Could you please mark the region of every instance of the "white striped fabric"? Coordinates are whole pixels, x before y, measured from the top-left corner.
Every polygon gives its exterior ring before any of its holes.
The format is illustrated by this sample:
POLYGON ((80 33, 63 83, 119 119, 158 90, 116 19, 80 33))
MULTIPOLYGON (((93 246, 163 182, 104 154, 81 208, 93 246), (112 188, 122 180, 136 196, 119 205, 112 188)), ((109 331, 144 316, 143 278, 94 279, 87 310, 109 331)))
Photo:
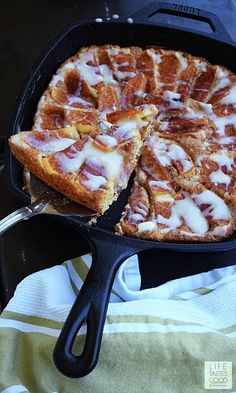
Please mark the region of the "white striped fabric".
MULTIPOLYGON (((119 386, 126 386, 129 379, 129 393, 156 392, 156 386, 160 386, 161 392, 190 393, 204 393, 203 369, 205 361, 233 361, 233 370, 236 365, 235 343, 236 335, 236 265, 172 281, 155 288, 140 290, 141 280, 137 256, 130 257, 119 269, 116 275, 108 308, 101 351, 101 360, 94 372, 80 382, 66 378, 59 374, 52 362, 52 354, 55 343, 64 322, 91 266, 91 255, 87 255, 67 261, 63 265, 43 270, 25 278, 18 286, 13 297, 0 318, 0 393, 100 393, 124 393, 124 389, 119 386), (182 358, 184 362, 185 367, 173 370, 173 375, 168 373, 168 364, 180 365, 182 358), (5 362, 1 349, 4 345, 11 350, 7 358, 9 364, 5 362), (29 355, 32 360, 21 365, 21 355, 25 361, 29 355), (39 365, 43 376, 37 374, 35 364, 39 365), (146 367, 153 368, 149 377, 146 367), (127 376, 120 375, 121 369, 127 376), (129 364, 123 368, 126 360, 129 364), (9 367, 13 371, 8 374, 9 367), (185 385, 185 381, 189 381, 189 385, 185 385), (145 381, 144 387, 141 380, 145 381), (179 388, 175 390, 178 383, 179 388)), ((78 334, 78 341, 83 339, 86 329, 83 325, 78 334)), ((235 393, 236 380, 234 376, 233 389, 229 393, 235 393)))
POLYGON ((28 390, 25 386, 21 385, 15 385, 13 386, 12 386, 3 390, 1 393, 24 393, 28 392, 28 390))

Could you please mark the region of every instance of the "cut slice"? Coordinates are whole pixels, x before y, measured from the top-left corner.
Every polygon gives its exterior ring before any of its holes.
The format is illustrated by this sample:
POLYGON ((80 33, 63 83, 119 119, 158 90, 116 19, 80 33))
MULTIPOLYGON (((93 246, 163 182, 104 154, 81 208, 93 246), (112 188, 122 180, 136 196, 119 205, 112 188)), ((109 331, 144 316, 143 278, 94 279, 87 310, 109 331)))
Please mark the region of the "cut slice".
POLYGON ((149 239, 163 241, 218 241, 229 236, 233 232, 234 226, 233 213, 230 206, 225 203, 226 202, 213 192, 208 190, 201 184, 189 179, 189 175, 193 170, 193 165, 191 160, 186 153, 183 155, 183 149, 176 149, 177 144, 173 142, 168 141, 171 145, 164 149, 160 145, 160 152, 157 151, 158 145, 154 145, 153 151, 150 151, 150 146, 144 145, 135 181, 128 204, 119 223, 116 227, 117 232, 122 235, 126 235, 145 239, 149 239), (155 154, 151 153, 155 150, 155 154))
POLYGON ((236 203, 236 155, 235 151, 231 151, 224 148, 220 148, 216 145, 209 145, 208 150, 205 150, 203 154, 198 156, 196 164, 198 170, 200 175, 200 180, 206 187, 211 189, 217 194, 221 196, 226 200, 234 204, 236 203))
POLYGON ((232 213, 236 203, 236 76, 224 66, 211 64, 205 59, 180 51, 168 50, 155 46, 144 49, 107 44, 101 46, 93 45, 82 48, 59 67, 39 102, 33 125, 33 133, 22 133, 18 136, 12 137, 10 142, 15 155, 46 182, 71 198, 99 212, 103 213, 126 185, 129 177, 136 164, 141 145, 143 146, 142 155, 137 168, 134 187, 125 213, 116 231, 149 239, 196 241, 216 241, 229 235, 233 227, 232 213))
POLYGON ((75 127, 67 128, 63 130, 47 131, 33 131, 21 132, 11 137, 9 142, 13 153, 20 162, 29 170, 50 186, 73 200, 90 208, 102 214, 118 196, 119 192, 126 187, 130 176, 137 162, 138 155, 142 144, 141 132, 136 128, 131 137, 126 141, 120 141, 113 135, 98 135, 94 139, 90 136, 80 136, 75 127))
POLYGON ((228 205, 217 195, 200 184, 193 185, 189 184, 188 190, 183 188, 178 187, 177 183, 163 180, 150 180, 143 172, 139 172, 132 190, 130 198, 119 224, 116 225, 116 229, 119 234, 148 239, 163 241, 218 241, 229 236, 233 231, 234 227, 232 213, 228 205))
POLYGON ((186 178, 192 177, 195 173, 195 169, 191 158, 179 144, 171 140, 164 139, 159 137, 155 135, 150 135, 146 140, 143 146, 141 159, 139 164, 143 171, 148 175, 152 177, 156 180, 171 180, 179 176, 186 178))

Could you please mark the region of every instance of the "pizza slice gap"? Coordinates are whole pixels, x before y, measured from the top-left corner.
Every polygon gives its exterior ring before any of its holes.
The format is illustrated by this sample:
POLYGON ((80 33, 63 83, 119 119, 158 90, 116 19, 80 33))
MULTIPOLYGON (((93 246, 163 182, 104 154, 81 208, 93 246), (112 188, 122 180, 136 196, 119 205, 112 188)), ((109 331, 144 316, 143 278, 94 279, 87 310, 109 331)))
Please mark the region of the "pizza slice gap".
MULTIPOLYGON (((173 161, 173 156, 171 161, 172 169, 169 166, 170 155, 160 157, 159 153, 155 155, 150 156, 150 150, 144 145, 136 172, 136 176, 129 200, 124 212, 120 221, 116 226, 116 231, 120 234, 146 239, 161 241, 182 241, 193 242, 218 241, 227 237, 234 231, 234 212, 230 205, 212 191, 195 181, 194 176, 190 177, 192 170, 185 170, 192 165, 191 158, 181 152, 179 157, 173 161)), ((168 147, 167 153, 172 151, 176 144, 173 142, 172 148, 168 147)))
POLYGON ((84 205, 102 214, 118 196, 121 191, 126 187, 130 176, 136 165, 142 142, 141 131, 137 126, 135 131, 129 139, 121 141, 113 135, 104 134, 100 133, 98 136, 81 135, 75 127, 68 127, 62 130, 40 131, 31 131, 21 132, 11 137, 9 141, 11 149, 16 158, 31 172, 50 186, 76 202, 84 205))

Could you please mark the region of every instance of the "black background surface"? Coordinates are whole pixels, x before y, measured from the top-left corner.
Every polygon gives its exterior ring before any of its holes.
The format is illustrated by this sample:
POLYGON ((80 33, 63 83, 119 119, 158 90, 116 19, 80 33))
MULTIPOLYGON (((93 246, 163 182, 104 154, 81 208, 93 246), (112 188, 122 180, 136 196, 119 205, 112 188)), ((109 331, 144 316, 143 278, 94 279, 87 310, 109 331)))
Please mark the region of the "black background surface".
MULTIPOLYGON (((52 40, 71 23, 85 18, 110 17, 114 14, 127 17, 152 1, 127 0, 123 1, 92 1, 50 0, 33 1, 27 0, 17 1, 1 0, 0 25, 0 73, 1 77, 0 100, 0 138, 6 137, 9 118, 23 84, 36 60, 52 40)), ((3 307, 11 297, 18 282, 27 275, 40 269, 52 266, 88 251, 88 247, 86 243, 77 232, 61 223, 56 222, 47 216, 39 216, 17 225, 0 238, 0 293, 3 307)), ((205 258, 204 271, 216 267, 234 263, 235 251, 206 254, 179 254, 161 251, 157 253, 149 252, 140 256, 143 288, 159 284, 165 282, 167 275, 176 278, 188 274, 192 274, 198 271, 197 266, 199 258, 205 258)), ((236 43, 236 14, 235 3, 229 0, 174 1, 176 3, 189 5, 214 12, 220 17, 232 38, 236 43)), ((12 195, 6 187, 6 183, 2 152, 3 144, 1 138, 0 147, 0 219, 22 205, 22 202, 12 195)), ((154 19, 179 26, 184 25, 202 31, 209 32, 210 28, 207 24, 182 18, 165 15, 156 15, 154 19)))

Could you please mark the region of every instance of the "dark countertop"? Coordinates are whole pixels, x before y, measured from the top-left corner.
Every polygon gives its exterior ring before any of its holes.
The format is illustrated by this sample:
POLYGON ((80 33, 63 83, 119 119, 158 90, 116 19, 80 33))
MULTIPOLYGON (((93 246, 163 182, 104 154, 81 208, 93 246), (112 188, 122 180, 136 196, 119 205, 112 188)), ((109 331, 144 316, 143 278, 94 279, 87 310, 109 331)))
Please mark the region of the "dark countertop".
MULTIPOLYGON (((64 0, 50 1, 42 0, 38 2, 27 0, 22 2, 2 0, 1 4, 0 23, 1 27, 0 38, 0 71, 2 76, 0 94, 1 109, 0 128, 0 137, 6 137, 9 118, 24 81, 29 73, 31 68, 41 53, 56 36, 74 21, 85 18, 107 17, 113 14, 129 16, 152 1, 140 1, 136 0, 122 1, 96 1, 91 0, 81 1, 64 0)), ((52 266, 70 258, 75 257, 87 251, 88 247, 86 243, 76 231, 45 216, 38 216, 26 222, 19 224, 0 238, 0 291, 3 307, 10 298, 18 282, 27 275, 40 269, 52 266)), ((200 254, 175 255, 161 251, 156 256, 152 253, 141 257, 142 283, 143 287, 155 285, 166 281, 166 269, 161 267, 166 265, 168 259, 169 267, 172 278, 181 277, 184 265, 186 274, 194 274, 200 254)), ((0 142, 0 219, 22 205, 21 201, 9 192, 6 186, 5 172, 2 163, 3 158, 1 140, 0 142)), ((235 26, 236 10, 234 1, 214 0, 214 10, 220 17, 232 38, 236 41, 236 30, 235 26)), ((203 271, 226 264, 233 264, 235 253, 232 251, 227 253, 213 253, 206 258, 206 262, 203 266, 203 271)), ((175 1, 175 3, 188 5, 212 11, 212 1, 189 1, 175 1)), ((196 20, 192 21, 182 18, 181 23, 203 31, 209 31, 209 26, 196 20)), ((180 25, 179 19, 172 16, 158 14, 154 17, 171 24, 180 25)))

